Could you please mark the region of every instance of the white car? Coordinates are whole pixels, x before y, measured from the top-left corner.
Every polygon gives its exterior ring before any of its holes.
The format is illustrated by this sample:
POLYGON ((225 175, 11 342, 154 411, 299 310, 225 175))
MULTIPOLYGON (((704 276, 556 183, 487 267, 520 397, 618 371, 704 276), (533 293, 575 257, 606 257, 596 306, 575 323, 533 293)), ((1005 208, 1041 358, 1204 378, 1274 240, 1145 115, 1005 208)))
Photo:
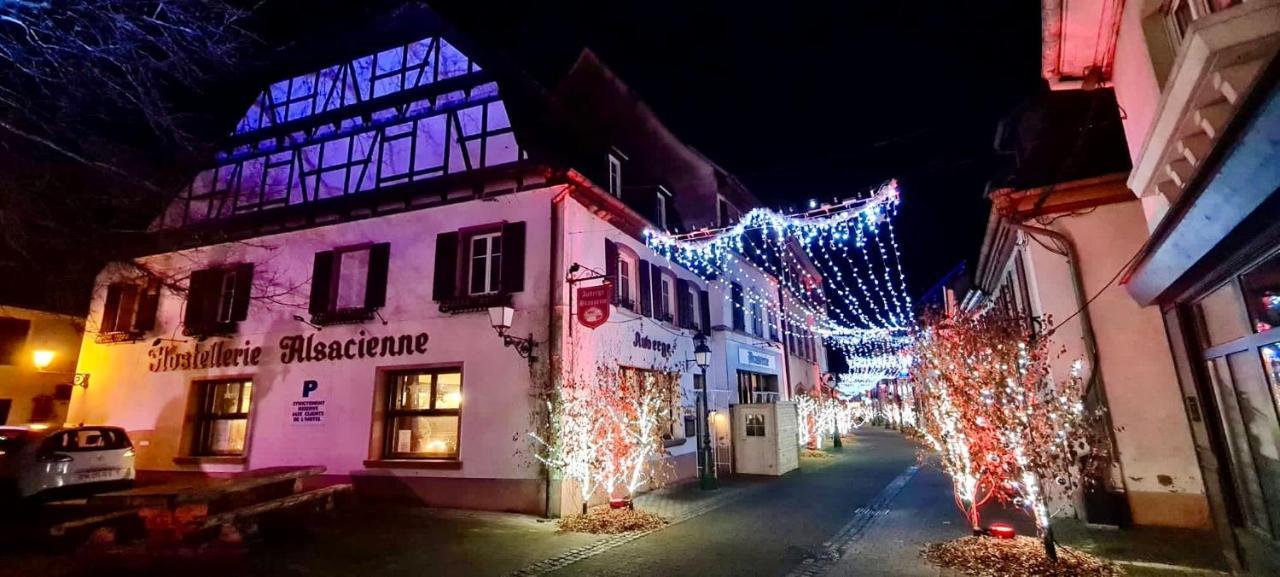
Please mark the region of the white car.
POLYGON ((35 426, 0 426, 0 479, 16 487, 18 496, 24 498, 34 496, 50 490, 84 486, 114 487, 131 485, 135 477, 134 454, 133 446, 124 429, 106 426, 86 426, 50 428, 35 426))

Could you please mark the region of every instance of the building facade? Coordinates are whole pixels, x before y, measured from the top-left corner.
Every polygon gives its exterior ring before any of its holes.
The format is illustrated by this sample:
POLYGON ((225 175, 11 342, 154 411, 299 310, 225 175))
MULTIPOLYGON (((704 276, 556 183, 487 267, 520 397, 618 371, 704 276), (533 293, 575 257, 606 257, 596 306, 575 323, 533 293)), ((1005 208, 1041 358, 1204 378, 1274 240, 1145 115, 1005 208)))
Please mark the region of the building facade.
POLYGON ((645 228, 688 229, 726 224, 759 202, 729 174, 678 140, 593 54, 585 53, 552 91, 543 90, 424 11, 359 37, 372 49, 275 82, 255 96, 214 165, 194 178, 153 225, 163 250, 108 267, 98 276, 78 370, 92 375, 94 387, 75 393, 70 420, 124 426, 135 441, 140 476, 224 475, 267 466, 318 465, 370 495, 402 498, 438 506, 553 513, 575 510, 582 504, 573 487, 547 475, 538 459, 547 390, 571 379, 613 378, 677 383, 662 435, 674 481, 697 474, 695 397, 707 386, 723 472, 732 470, 728 407, 746 399, 786 400, 790 388, 777 317, 736 305, 734 294, 778 294, 775 280, 748 262, 741 278, 705 280, 651 252, 643 241, 645 228), (583 312, 577 291, 607 284, 613 289, 606 311, 583 312), (704 376, 692 360, 697 335, 706 335, 716 358, 704 376), (492 318, 505 307, 513 313, 504 323, 492 318))
POLYGON ((88 382, 74 377, 84 319, 65 315, 3 305, 0 309, 0 424, 59 423, 65 421, 73 386, 88 386, 88 382))
MULTIPOLYGON (((1115 87, 1132 165, 1125 183, 1142 207, 1147 236, 1121 269, 1119 281, 1137 304, 1160 313, 1176 373, 1183 416, 1167 426, 1188 429, 1205 489, 1210 514, 1224 553, 1237 569, 1260 575, 1280 574, 1280 469, 1275 458, 1280 447, 1280 396, 1274 394, 1280 375, 1277 371, 1275 317, 1280 238, 1280 94, 1276 56, 1280 41, 1280 3, 1273 0, 1149 0, 1107 3, 1115 25, 1095 36, 1111 47, 1110 63, 1093 77, 1115 87)), ((1097 7, 1045 1, 1046 13, 1057 11, 1063 21, 1097 19, 1097 7)), ((1078 48, 1098 53, 1086 40, 1078 48)))

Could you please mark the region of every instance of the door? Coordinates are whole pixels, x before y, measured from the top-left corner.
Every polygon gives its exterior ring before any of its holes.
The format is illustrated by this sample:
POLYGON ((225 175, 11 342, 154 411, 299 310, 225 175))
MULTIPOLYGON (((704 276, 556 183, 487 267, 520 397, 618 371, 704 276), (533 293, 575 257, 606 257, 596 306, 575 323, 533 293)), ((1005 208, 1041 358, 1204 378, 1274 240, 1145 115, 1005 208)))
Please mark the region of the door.
POLYGON ((12 399, 0 399, 0 425, 6 424, 12 404, 12 399))

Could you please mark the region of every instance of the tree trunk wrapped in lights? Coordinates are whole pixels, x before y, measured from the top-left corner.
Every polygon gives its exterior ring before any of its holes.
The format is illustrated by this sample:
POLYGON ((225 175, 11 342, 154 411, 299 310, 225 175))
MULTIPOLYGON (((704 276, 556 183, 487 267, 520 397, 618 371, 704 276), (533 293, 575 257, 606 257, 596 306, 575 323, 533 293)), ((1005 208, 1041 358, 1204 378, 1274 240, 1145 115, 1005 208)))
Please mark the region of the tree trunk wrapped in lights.
POLYGON ((1055 381, 1049 371, 1047 339, 1031 334, 1024 320, 992 310, 982 316, 962 315, 929 319, 917 336, 913 377, 920 407, 921 430, 952 479, 956 502, 975 532, 981 532, 980 507, 993 500, 1012 503, 1029 514, 1034 520, 1050 557, 1057 557, 1050 528, 1050 497, 1069 497, 1080 488, 1079 460, 1100 443, 1094 442, 1097 429, 1084 410, 1080 366, 1077 362, 1069 378, 1055 381))

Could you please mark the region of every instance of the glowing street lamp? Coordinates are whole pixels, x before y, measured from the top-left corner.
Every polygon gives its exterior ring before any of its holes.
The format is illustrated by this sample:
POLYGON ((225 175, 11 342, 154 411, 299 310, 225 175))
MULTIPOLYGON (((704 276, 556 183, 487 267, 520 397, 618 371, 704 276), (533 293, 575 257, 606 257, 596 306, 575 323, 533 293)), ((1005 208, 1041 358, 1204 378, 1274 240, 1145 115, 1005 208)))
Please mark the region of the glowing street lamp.
POLYGON ((55 351, 44 349, 33 350, 32 357, 32 361, 35 368, 41 373, 54 374, 72 375, 73 379, 71 384, 87 389, 89 382, 89 374, 85 373, 52 371, 47 370, 51 365, 56 355, 55 351))
POLYGON ((33 351, 33 363, 36 369, 42 371, 46 370, 51 364, 55 356, 55 351, 41 349, 33 351))

